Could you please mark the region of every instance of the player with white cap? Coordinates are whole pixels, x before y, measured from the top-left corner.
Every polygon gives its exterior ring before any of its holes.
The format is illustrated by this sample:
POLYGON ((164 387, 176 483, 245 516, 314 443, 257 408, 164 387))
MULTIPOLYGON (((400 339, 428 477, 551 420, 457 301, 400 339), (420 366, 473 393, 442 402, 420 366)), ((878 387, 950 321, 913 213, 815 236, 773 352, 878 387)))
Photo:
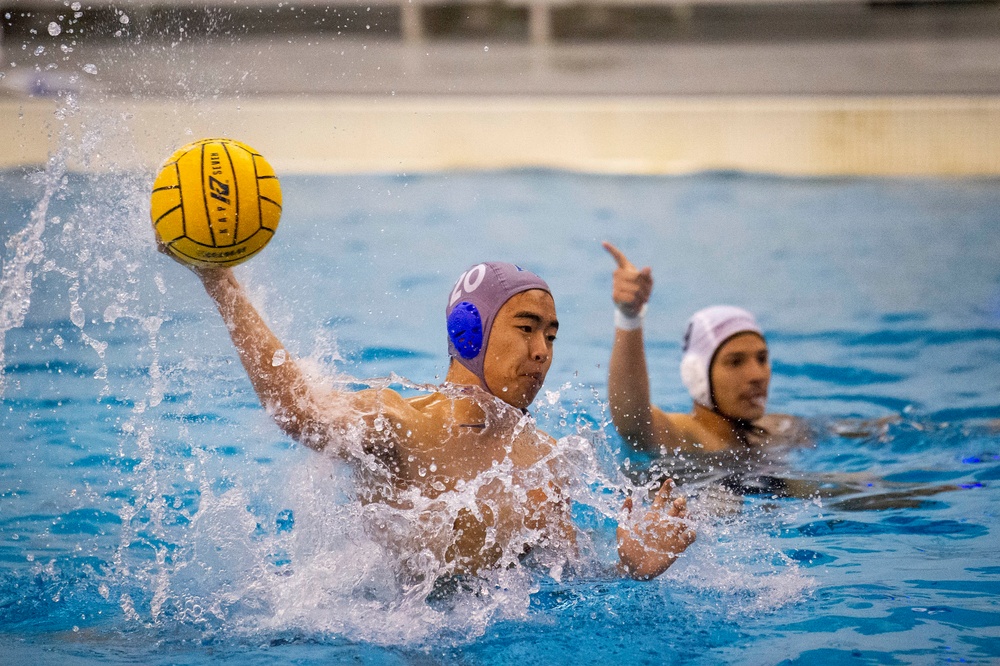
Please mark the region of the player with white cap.
POLYGON ((620 434, 637 448, 648 450, 676 450, 712 452, 731 450, 768 441, 770 435, 788 431, 795 421, 791 416, 765 414, 771 373, 767 344, 761 329, 751 313, 738 307, 721 305, 704 308, 693 314, 686 327, 680 373, 694 403, 690 414, 667 413, 651 404, 649 380, 645 357, 642 325, 653 282, 650 268, 637 269, 618 248, 605 241, 604 246, 617 263, 613 281, 613 299, 617 308, 615 315, 616 331, 609 371, 609 398, 613 421, 620 434))

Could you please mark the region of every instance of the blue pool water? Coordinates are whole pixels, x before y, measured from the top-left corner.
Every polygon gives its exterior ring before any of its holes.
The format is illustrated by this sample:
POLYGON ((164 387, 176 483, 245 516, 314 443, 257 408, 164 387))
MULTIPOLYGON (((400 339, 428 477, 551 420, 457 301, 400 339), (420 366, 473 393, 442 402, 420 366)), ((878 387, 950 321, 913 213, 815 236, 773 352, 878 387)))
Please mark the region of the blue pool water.
POLYGON ((725 173, 672 177, 611 177, 547 171, 380 176, 284 177, 285 212, 275 241, 238 272, 288 347, 339 381, 394 376, 395 384, 437 382, 446 370, 442 313, 451 282, 469 264, 490 259, 517 261, 546 277, 554 291, 561 323, 554 364, 533 412, 579 474, 573 511, 588 544, 578 569, 559 577, 530 566, 504 574, 490 596, 459 595, 442 607, 400 593, 387 556, 362 528, 348 470, 283 438, 259 406, 217 315, 194 278, 152 248, 146 196, 153 175, 65 176, 55 164, 48 173, 0 172, 2 403, 0 420, 0 649, 4 663, 317 663, 415 664, 650 663, 990 663, 1000 659, 1000 491, 1000 183, 994 180, 789 179, 725 173), (646 326, 655 402, 670 410, 690 406, 677 374, 681 327, 693 309, 725 301, 753 309, 766 329, 775 363, 770 409, 804 416, 816 431, 815 444, 767 460, 771 473, 821 484, 846 473, 857 481, 847 496, 791 498, 748 494, 737 512, 698 518, 699 539, 664 577, 649 584, 617 579, 612 572, 613 508, 631 479, 621 471, 649 462, 625 451, 607 420, 605 372, 611 343, 610 262, 598 243, 612 239, 638 263, 653 265, 656 285, 646 326))

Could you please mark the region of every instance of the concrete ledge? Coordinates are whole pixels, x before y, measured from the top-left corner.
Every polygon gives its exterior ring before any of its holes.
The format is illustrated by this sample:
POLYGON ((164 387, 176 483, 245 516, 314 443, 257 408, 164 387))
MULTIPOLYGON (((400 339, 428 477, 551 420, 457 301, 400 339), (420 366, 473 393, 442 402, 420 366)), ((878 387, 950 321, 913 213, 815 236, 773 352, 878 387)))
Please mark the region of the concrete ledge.
POLYGON ((1000 97, 773 97, 740 98, 462 97, 335 97, 226 99, 198 102, 116 99, 67 107, 51 100, 0 98, 0 168, 39 167, 60 150, 71 169, 92 172, 152 170, 182 143, 207 136, 229 136, 250 144, 265 154, 279 173, 389 172, 394 173, 466 169, 552 168, 604 173, 672 174, 706 170, 738 170, 794 175, 1000 176, 1000 97))

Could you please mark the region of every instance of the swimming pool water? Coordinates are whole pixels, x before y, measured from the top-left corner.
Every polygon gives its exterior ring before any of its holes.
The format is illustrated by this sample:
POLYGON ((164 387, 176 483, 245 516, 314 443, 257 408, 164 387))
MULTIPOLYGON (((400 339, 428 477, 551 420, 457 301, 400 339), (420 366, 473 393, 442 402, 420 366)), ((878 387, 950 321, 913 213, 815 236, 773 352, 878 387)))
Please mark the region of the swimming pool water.
POLYGON ((1000 563, 997 559, 1000 444, 1000 188, 995 180, 788 179, 733 173, 664 177, 599 176, 550 171, 284 177, 285 212, 274 243, 238 272, 288 347, 342 381, 397 375, 417 383, 437 383, 446 372, 443 307, 453 279, 475 261, 515 260, 545 277, 553 288, 561 324, 555 362, 533 411, 542 427, 559 439, 583 478, 574 514, 590 541, 589 565, 558 579, 528 566, 508 574, 490 596, 459 595, 441 607, 401 597, 379 549, 360 529, 347 470, 284 439, 259 406, 217 315, 192 275, 154 251, 147 217, 150 174, 85 177, 55 170, 46 174, 0 173, 0 231, 5 241, 0 309, 3 362, 0 467, 0 647, 8 663, 517 663, 990 663, 1000 658, 1000 563), (613 528, 600 495, 628 485, 621 468, 647 462, 627 452, 607 421, 605 377, 611 334, 610 260, 599 246, 607 238, 654 271, 656 285, 646 326, 656 404, 677 411, 690 406, 677 374, 682 324, 694 309, 724 301, 753 309, 767 332, 775 364, 770 409, 806 417, 817 431, 816 443, 768 461, 783 476, 820 482, 835 473, 864 479, 851 494, 834 498, 745 497, 737 514, 699 519, 697 542, 663 578, 649 584, 616 579, 611 573, 613 528), (856 428, 858 419, 895 418, 883 427, 856 428))

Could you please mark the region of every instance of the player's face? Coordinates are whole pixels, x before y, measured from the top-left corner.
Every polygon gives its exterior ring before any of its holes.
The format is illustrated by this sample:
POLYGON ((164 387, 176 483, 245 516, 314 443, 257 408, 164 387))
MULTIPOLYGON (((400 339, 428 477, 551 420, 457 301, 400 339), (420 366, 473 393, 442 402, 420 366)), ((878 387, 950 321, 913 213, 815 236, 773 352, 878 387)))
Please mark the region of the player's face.
POLYGON ((710 371, 711 377, 712 395, 718 410, 727 417, 751 421, 761 418, 765 413, 771 370, 766 342, 757 333, 747 332, 732 336, 717 352, 710 371))
POLYGON ((550 294, 542 290, 535 289, 516 294, 501 307, 493 321, 484 361, 484 375, 489 391, 514 407, 525 409, 531 404, 541 387, 552 361, 553 345, 558 328, 554 301, 550 294))

